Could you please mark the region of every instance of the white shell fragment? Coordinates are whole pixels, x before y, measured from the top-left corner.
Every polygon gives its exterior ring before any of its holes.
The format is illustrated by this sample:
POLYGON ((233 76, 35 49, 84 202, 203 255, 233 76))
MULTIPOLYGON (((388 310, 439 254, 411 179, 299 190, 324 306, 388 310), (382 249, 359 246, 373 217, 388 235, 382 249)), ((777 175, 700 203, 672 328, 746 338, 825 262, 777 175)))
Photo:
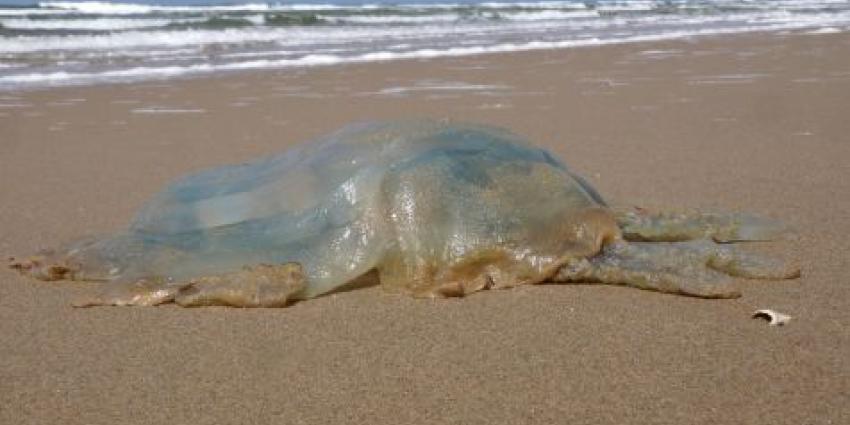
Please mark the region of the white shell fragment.
POLYGON ((791 316, 768 309, 762 309, 754 312, 752 316, 754 318, 763 318, 769 321, 769 326, 783 326, 791 320, 791 316))

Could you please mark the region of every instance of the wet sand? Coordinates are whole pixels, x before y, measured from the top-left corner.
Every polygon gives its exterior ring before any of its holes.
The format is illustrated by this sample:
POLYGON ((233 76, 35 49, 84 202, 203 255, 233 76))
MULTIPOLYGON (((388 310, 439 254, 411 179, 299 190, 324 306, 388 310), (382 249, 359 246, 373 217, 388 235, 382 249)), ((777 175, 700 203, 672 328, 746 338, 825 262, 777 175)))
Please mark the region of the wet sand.
POLYGON ((286 309, 70 308, 70 301, 93 287, 89 284, 33 282, 0 270, 0 424, 220 423, 509 424, 529 423, 644 424, 850 424, 850 263, 850 179, 847 111, 850 95, 850 34, 782 35, 774 34, 459 58, 250 73, 188 80, 0 94, 0 254, 21 254, 83 235, 104 233, 126 226, 135 210, 168 181, 199 168, 243 161, 282 149, 355 120, 426 117, 479 121, 509 127, 557 153, 615 203, 747 211, 785 220, 799 229, 799 237, 768 250, 799 257, 805 275, 797 281, 743 283, 741 299, 709 301, 617 287, 548 285, 482 293, 463 299, 419 301, 368 288, 322 297, 286 309), (772 308, 795 317, 787 327, 774 329, 748 315, 757 308, 772 308))

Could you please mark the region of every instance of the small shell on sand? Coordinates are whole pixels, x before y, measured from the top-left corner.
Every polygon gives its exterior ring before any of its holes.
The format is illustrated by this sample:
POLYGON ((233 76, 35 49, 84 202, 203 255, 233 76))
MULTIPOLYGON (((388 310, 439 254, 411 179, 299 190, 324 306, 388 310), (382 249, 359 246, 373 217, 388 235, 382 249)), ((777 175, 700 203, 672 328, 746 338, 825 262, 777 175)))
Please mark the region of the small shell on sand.
POLYGON ((786 324, 791 320, 791 316, 768 309, 762 309, 754 312, 752 316, 754 318, 763 318, 768 320, 770 326, 782 326, 786 324))

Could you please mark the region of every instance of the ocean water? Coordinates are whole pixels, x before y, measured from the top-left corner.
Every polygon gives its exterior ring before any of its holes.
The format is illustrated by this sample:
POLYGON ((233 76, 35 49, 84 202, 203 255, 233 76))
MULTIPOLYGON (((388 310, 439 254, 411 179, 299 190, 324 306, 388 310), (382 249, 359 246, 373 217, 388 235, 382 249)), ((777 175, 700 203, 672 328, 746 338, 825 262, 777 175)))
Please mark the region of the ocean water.
POLYGON ((88 1, 78 2, 56 1, 0 0, 0 91, 68 85, 162 79, 249 69, 331 66, 335 64, 468 55, 495 52, 548 49, 762 31, 842 32, 850 30, 850 0, 566 0, 528 1, 418 0, 379 1, 329 0, 295 0, 283 2, 235 2, 192 0, 120 2, 88 1))

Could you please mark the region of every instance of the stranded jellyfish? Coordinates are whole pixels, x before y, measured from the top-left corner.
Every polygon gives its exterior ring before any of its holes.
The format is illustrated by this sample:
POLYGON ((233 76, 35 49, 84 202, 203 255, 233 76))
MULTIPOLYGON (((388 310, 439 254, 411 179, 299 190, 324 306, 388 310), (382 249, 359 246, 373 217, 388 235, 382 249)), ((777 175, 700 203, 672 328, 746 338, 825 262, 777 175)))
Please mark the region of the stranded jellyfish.
POLYGON ((640 209, 620 210, 609 207, 597 191, 554 156, 506 130, 479 125, 429 121, 356 124, 279 154, 243 164, 218 167, 181 178, 156 195, 142 208, 126 231, 100 238, 85 239, 23 259, 12 259, 10 266, 25 275, 44 280, 102 281, 100 291, 77 305, 154 305, 173 302, 182 306, 224 305, 246 307, 276 307, 325 294, 371 273, 385 289, 425 297, 463 296, 477 291, 548 282, 614 284, 699 297, 718 298, 737 297, 736 278, 781 279, 799 276, 799 268, 741 251, 732 242, 775 239, 783 229, 778 223, 749 215, 688 212, 651 212, 640 209))

